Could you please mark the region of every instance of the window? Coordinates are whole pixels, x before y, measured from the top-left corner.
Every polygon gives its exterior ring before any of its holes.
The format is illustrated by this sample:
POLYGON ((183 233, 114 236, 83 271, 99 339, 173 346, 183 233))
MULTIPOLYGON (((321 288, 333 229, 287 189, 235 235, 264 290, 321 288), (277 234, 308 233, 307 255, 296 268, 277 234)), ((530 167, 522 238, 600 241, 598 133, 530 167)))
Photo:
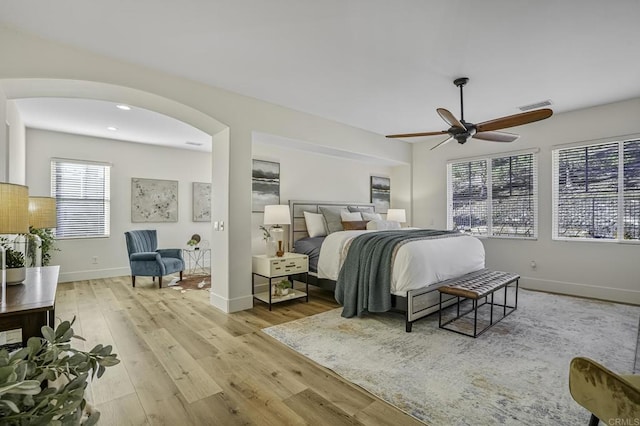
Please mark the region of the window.
POLYGON ((448 163, 448 227, 463 230, 472 234, 499 237, 535 238, 537 234, 537 159, 533 152, 448 163))
POLYGON ((575 147, 557 149, 553 151, 553 189, 554 193, 553 210, 553 239, 598 239, 618 241, 623 240, 640 240, 640 140, 618 141, 575 147))
POLYGON ((56 238, 71 238, 104 237, 109 236, 110 230, 110 164, 60 159, 52 159, 51 164, 51 195, 56 198, 57 206, 57 227, 55 231, 56 238))

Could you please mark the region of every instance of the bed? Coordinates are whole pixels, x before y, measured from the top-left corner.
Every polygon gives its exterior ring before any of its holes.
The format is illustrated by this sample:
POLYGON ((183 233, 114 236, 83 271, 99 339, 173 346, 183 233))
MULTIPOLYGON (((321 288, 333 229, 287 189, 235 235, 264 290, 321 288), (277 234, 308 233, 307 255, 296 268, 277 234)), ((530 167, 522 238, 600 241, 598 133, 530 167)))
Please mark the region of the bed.
MULTIPOLYGON (((401 312, 405 315, 406 331, 410 333, 413 322, 438 310, 438 295, 437 288, 462 275, 484 268, 485 258, 483 244, 476 238, 468 235, 448 234, 441 237, 421 238, 400 245, 395 252, 389 290, 392 310, 401 312)), ((294 250, 308 255, 310 264, 309 283, 335 292, 338 277, 350 245, 358 235, 368 234, 375 231, 358 230, 335 231, 324 237, 310 238, 306 228, 305 212, 317 214, 328 209, 345 209, 350 207, 354 210, 375 211, 374 205, 370 203, 348 202, 332 202, 293 200, 288 203, 292 214, 292 222, 289 235, 289 244, 294 250)))

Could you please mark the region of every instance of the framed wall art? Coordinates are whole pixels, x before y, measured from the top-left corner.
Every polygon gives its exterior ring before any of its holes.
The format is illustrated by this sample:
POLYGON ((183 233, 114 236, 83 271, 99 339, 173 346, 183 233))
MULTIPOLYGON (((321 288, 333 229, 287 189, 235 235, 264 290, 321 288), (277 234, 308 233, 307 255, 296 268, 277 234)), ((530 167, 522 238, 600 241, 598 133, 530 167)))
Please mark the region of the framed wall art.
POLYGON ((135 223, 150 222, 178 222, 178 181, 137 178, 132 178, 131 183, 131 221, 135 223))
POLYGON ((370 181, 370 189, 371 193, 370 202, 374 204, 376 212, 381 213, 386 213, 390 206, 390 178, 383 177, 371 176, 370 181))
POLYGON ((192 193, 193 201, 192 199, 193 219, 194 222, 211 222, 211 184, 209 183, 193 182, 192 187, 192 193))
POLYGON ((269 205, 280 204, 280 163, 253 159, 252 172, 252 212, 264 212, 264 206, 269 205))

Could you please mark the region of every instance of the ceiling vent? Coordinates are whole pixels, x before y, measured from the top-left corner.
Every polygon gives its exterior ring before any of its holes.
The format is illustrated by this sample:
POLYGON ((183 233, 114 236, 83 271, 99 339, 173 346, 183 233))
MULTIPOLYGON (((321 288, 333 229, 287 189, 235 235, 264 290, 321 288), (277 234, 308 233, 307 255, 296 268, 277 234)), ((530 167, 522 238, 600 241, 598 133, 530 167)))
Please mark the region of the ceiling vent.
POLYGON ((527 105, 521 106, 518 108, 522 111, 527 111, 536 109, 552 105, 552 104, 551 100, 546 100, 527 105))
POLYGON ((198 142, 186 141, 185 144, 195 146, 202 146, 203 144, 198 142))

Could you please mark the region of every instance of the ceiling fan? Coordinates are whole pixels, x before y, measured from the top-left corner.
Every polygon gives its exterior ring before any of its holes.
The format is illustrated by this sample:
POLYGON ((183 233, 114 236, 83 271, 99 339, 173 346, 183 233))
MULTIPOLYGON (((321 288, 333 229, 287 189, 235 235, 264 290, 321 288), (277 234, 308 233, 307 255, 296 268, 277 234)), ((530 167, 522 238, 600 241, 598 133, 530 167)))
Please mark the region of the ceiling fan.
POLYGON ((496 131, 502 129, 517 126, 549 118, 554 112, 550 109, 546 108, 498 118, 480 123, 476 124, 464 121, 463 92, 463 86, 467 83, 469 79, 465 77, 454 79, 453 84, 460 88, 460 95, 461 117, 459 121, 451 112, 444 108, 437 108, 437 111, 440 116, 450 127, 448 130, 429 132, 387 135, 386 138, 400 138, 430 136, 444 134, 448 134, 449 137, 432 148, 432 150, 454 139, 463 145, 470 137, 478 139, 496 142, 513 142, 520 136, 512 133, 496 131))

